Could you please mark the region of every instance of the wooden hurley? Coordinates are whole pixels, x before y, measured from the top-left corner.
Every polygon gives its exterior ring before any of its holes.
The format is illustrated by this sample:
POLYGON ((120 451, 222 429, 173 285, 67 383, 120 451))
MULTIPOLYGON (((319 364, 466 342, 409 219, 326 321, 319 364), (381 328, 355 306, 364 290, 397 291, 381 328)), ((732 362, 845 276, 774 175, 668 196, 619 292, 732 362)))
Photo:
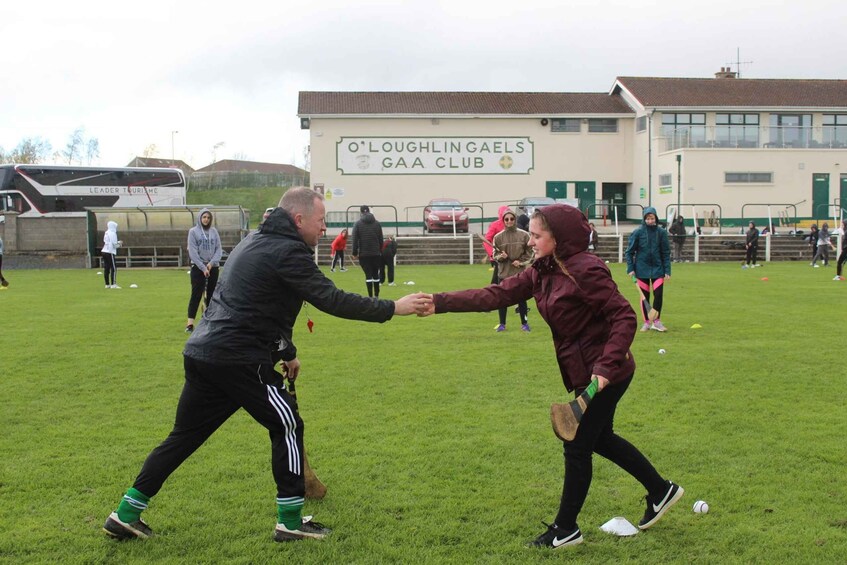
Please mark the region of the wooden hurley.
POLYGON ((561 440, 565 442, 570 442, 574 439, 583 416, 597 391, 597 382, 595 378, 589 385, 578 397, 567 403, 555 403, 551 404, 551 421, 554 433, 561 440))

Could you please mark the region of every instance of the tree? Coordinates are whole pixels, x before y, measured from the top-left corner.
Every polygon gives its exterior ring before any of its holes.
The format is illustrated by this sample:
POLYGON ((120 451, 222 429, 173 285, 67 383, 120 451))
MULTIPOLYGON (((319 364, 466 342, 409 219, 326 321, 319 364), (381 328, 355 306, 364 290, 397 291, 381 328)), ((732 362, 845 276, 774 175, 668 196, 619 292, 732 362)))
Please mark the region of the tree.
POLYGON ((49 142, 39 137, 33 138, 24 138, 12 151, 7 154, 2 155, 3 162, 10 163, 31 164, 38 163, 47 159, 51 152, 51 146, 49 142))
POLYGON ((88 138, 86 146, 86 156, 87 164, 91 165, 93 160, 99 158, 100 154, 99 147, 99 140, 96 138, 88 138))
POLYGON ((154 157, 157 153, 157 146, 154 144, 148 144, 144 149, 142 153, 142 157, 146 158, 150 158, 154 157))
POLYGON ((67 165, 72 165, 76 159, 81 164, 84 144, 84 128, 78 127, 71 135, 64 150, 62 152, 63 157, 67 160, 67 165))

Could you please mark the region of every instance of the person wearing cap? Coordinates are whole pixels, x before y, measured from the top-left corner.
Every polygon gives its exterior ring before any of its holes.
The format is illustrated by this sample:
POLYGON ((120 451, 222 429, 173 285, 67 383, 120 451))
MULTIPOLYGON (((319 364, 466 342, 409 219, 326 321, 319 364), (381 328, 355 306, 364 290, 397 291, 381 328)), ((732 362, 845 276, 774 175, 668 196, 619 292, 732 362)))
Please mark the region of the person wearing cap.
POLYGON ((380 271, 382 267, 382 255, 383 233, 381 225, 370 211, 369 206, 363 204, 360 208, 361 217, 354 226, 353 231, 352 257, 358 260, 364 272, 368 296, 378 298, 380 293, 380 271))

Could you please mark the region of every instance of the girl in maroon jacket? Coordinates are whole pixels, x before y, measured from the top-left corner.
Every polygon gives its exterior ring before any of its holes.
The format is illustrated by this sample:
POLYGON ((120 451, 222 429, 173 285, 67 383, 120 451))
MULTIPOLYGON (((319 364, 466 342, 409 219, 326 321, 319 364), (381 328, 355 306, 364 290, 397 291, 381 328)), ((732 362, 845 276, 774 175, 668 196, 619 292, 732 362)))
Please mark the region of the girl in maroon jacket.
POLYGON ((564 444, 565 474, 563 492, 557 517, 552 525, 532 542, 530 546, 558 548, 582 543, 582 536, 576 520, 585 500, 592 478, 592 454, 596 452, 619 466, 639 481, 647 491, 647 509, 638 527, 645 530, 655 524, 685 493, 681 487, 663 478, 639 450, 614 432, 613 423, 616 406, 630 384, 634 374, 635 364, 630 348, 638 322, 630 303, 621 295, 604 261, 587 251, 590 229, 584 215, 577 208, 557 203, 535 211, 530 222, 530 247, 534 247, 536 260, 530 269, 486 288, 434 294, 430 313, 489 311, 535 297, 539 313, 551 328, 557 358, 565 388, 579 395, 594 380, 598 391, 583 417, 574 440, 564 444))

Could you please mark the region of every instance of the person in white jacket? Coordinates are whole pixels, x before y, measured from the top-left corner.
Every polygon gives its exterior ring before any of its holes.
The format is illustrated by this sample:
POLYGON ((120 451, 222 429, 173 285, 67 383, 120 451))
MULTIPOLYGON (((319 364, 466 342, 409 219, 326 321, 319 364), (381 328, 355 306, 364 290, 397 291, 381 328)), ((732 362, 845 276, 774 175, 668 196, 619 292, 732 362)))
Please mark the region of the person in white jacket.
POLYGON ((117 249, 123 245, 122 241, 118 239, 117 232, 118 224, 112 220, 107 223, 107 230, 104 235, 104 244, 102 250, 102 262, 105 284, 105 288, 110 289, 120 289, 116 282, 116 264, 115 257, 117 253, 117 249))

